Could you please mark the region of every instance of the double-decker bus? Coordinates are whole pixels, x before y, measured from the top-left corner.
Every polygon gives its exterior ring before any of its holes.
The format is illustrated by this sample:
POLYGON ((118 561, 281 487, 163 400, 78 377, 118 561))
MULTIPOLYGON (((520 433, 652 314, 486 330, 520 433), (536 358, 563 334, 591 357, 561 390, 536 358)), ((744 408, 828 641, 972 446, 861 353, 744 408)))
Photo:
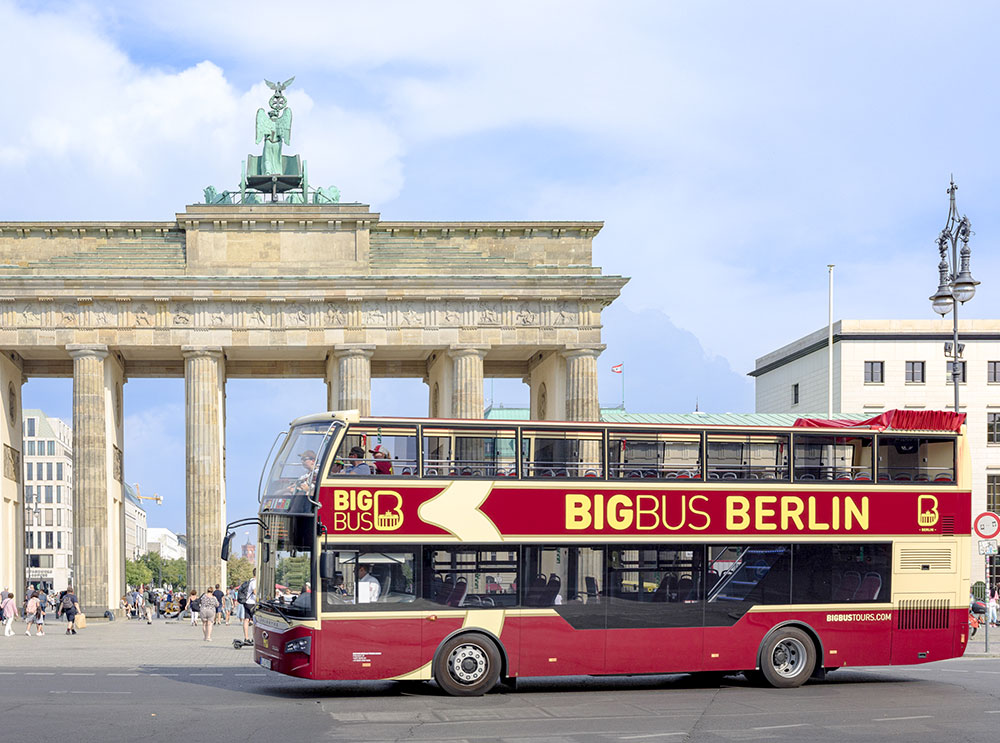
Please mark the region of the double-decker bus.
POLYGON ((314 679, 373 680, 433 680, 451 695, 478 695, 502 681, 531 676, 742 672, 754 681, 791 688, 839 667, 921 663, 960 656, 967 643, 971 524, 968 455, 962 414, 897 410, 856 423, 801 420, 788 427, 704 426, 364 418, 349 410, 297 418, 265 469, 259 509, 258 604, 254 622, 254 661, 272 671, 314 679))

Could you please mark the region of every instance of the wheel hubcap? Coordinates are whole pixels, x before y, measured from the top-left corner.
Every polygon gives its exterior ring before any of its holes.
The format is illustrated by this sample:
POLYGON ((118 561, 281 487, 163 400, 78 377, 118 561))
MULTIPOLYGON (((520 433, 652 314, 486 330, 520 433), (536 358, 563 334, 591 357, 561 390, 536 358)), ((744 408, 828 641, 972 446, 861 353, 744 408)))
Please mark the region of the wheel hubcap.
POLYGON ((489 664, 487 656, 479 646, 469 644, 456 647, 450 655, 448 665, 450 675, 457 681, 464 684, 474 684, 484 677, 487 672, 489 664))
POLYGON ((807 654, 805 647, 800 641, 794 638, 785 638, 776 645, 772 653, 772 666, 775 672, 786 679, 796 676, 802 670, 807 654))

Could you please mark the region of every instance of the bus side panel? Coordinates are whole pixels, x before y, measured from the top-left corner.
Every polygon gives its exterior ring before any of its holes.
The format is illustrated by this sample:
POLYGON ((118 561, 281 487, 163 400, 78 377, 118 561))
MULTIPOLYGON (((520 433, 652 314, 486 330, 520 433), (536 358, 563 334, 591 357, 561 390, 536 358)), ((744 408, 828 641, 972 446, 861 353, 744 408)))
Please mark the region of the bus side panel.
POLYGON ((682 628, 612 629, 607 631, 607 656, 606 673, 613 674, 686 672, 700 670, 702 666, 702 655, 705 630, 700 627, 682 628))
POLYGON ((323 620, 321 632, 315 634, 313 651, 316 678, 369 680, 390 678, 414 671, 424 662, 421 658, 421 636, 422 620, 417 618, 366 617, 353 619, 323 620))
POLYGON ((554 613, 550 616, 526 616, 507 620, 519 627, 521 637, 519 672, 521 676, 595 675, 605 673, 605 630, 576 630, 564 618, 554 613))
POLYGON ((965 650, 965 644, 962 640, 963 635, 967 642, 968 625, 968 610, 964 608, 950 610, 949 622, 951 626, 946 629, 893 629, 891 664, 895 665, 900 664, 917 664, 961 656, 965 650))
POLYGON ((422 645, 421 654, 421 664, 431 663, 438 648, 447 637, 464 626, 465 622, 465 612, 461 615, 451 616, 430 615, 421 620, 421 625, 416 630, 416 637, 421 638, 422 645))

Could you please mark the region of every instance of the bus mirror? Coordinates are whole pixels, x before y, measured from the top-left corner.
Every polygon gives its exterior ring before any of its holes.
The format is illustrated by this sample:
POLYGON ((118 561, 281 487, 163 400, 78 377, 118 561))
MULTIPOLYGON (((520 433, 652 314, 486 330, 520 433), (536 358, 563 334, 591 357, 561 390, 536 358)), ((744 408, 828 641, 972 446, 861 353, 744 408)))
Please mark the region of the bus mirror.
POLYGON ((332 551, 326 550, 321 553, 319 567, 320 577, 327 580, 335 578, 335 553, 332 551))
POLYGON ((226 534, 222 542, 221 555, 222 561, 228 561, 231 550, 231 542, 236 532, 231 532, 226 534))
POLYGON ((270 542, 265 540, 262 544, 263 551, 262 554, 262 564, 267 564, 270 560, 270 542))

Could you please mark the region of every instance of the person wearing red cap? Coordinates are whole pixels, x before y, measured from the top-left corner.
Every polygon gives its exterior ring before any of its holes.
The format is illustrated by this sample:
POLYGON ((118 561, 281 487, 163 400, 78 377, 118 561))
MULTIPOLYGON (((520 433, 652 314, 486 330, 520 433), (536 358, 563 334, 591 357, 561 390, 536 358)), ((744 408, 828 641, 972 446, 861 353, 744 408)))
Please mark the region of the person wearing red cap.
POLYGON ((376 445, 371 452, 373 456, 376 474, 392 475, 392 463, 388 451, 381 445, 376 445))

